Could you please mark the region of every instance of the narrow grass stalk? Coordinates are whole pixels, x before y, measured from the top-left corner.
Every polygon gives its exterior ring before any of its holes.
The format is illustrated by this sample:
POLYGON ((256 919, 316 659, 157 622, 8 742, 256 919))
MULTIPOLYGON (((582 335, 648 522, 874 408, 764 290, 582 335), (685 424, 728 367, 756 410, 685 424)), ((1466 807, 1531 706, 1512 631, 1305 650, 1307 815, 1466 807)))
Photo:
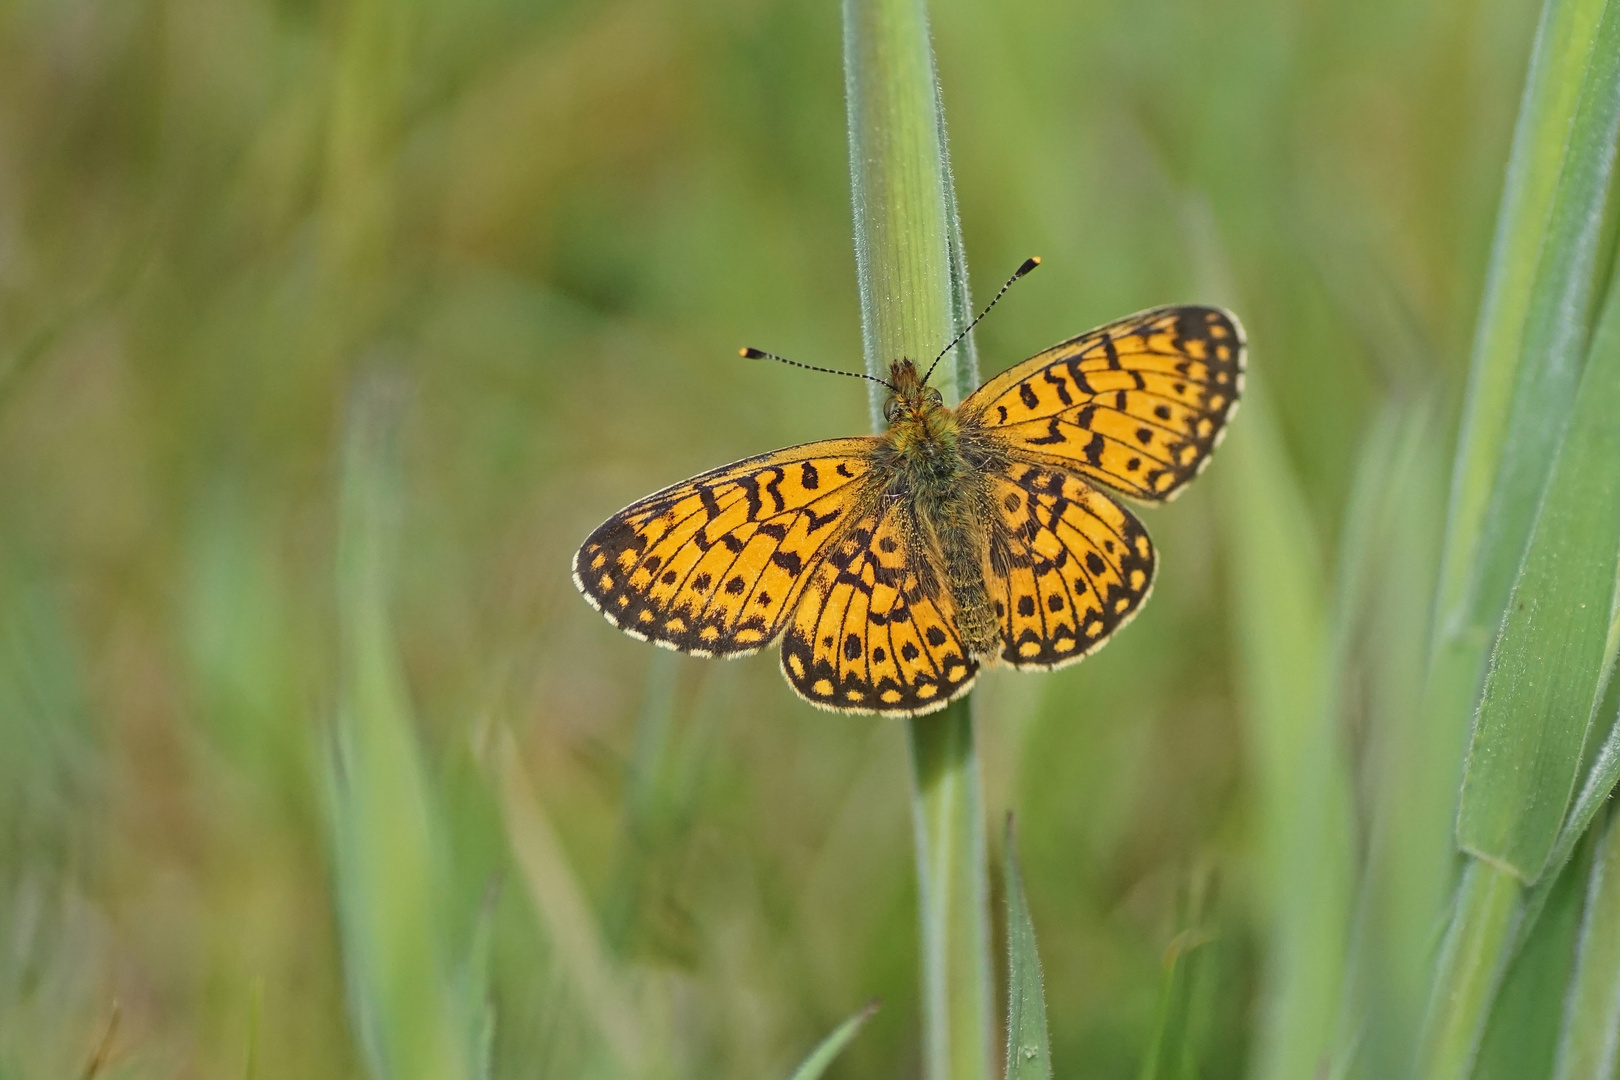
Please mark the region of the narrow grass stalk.
POLYGON ((987 857, 982 789, 970 703, 962 699, 936 714, 907 721, 913 772, 913 820, 918 877, 923 993, 925 1056, 928 1080, 961 1080, 990 1075, 992 977, 989 956, 987 857))
MULTIPOLYGON (((925 361, 954 336, 966 314, 966 275, 945 150, 943 119, 924 0, 844 0, 844 49, 856 250, 866 368, 873 375, 886 376, 888 363, 903 356, 925 361)), ((922 961, 924 1063, 927 1080, 970 1080, 991 1075, 993 985, 990 961, 985 831, 980 777, 969 701, 965 699, 934 715, 909 721, 922 961)), ((976 380, 971 342, 935 372, 935 381, 948 403, 955 404, 976 380)), ((870 396, 874 429, 883 430, 878 388, 870 396)))

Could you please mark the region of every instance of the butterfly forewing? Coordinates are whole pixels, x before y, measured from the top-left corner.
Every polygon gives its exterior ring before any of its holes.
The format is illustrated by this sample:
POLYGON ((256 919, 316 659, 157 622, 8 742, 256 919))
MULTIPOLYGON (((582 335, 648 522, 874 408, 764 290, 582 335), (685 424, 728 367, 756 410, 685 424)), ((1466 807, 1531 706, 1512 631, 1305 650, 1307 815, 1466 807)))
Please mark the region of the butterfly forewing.
POLYGON ((993 433, 1017 457, 1070 468, 1135 498, 1154 501, 1170 499, 1204 466, 1235 410, 1242 387, 1245 344, 1241 328, 1229 313, 1210 307, 1178 306, 1141 312, 1052 347, 990 380, 963 403, 960 412, 964 424, 977 423, 993 433))
POLYGON ((821 562, 783 638, 781 664, 788 681, 801 696, 817 706, 845 711, 917 716, 940 708, 970 688, 979 667, 962 646, 948 595, 926 571, 928 563, 903 499, 881 499, 881 505, 861 516, 821 562))
POLYGON ((744 655, 756 650, 776 635, 832 541, 845 531, 847 513, 858 503, 869 479, 874 438, 851 438, 800 445, 721 467, 643 499, 617 513, 590 535, 575 556, 574 578, 581 591, 607 618, 626 632, 696 655, 744 655))
POLYGON ((1052 668, 1076 661, 1091 653, 1134 616, 1152 588, 1156 555, 1144 528, 1130 512, 1080 478, 1062 469, 1012 462, 993 477, 991 485, 998 517, 992 528, 990 590, 1002 628, 1004 661, 1021 668, 1052 668))

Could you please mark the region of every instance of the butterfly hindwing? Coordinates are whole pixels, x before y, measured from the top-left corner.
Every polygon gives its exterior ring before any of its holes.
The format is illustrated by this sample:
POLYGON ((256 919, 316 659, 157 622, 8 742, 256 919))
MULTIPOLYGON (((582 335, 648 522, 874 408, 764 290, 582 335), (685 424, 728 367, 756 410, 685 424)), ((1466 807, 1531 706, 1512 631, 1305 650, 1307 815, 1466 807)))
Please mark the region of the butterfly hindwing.
POLYGON ((1004 644, 1002 659, 1018 668, 1048 669, 1074 662, 1091 653, 1134 616, 1151 590, 1157 557, 1144 528, 1129 511, 1079 477, 1061 469, 1013 461, 992 478, 991 487, 998 516, 991 533, 989 590, 1001 623, 1004 644))
POLYGON ((590 535, 574 557, 574 579, 583 594, 615 625, 636 636, 695 655, 739 656, 754 652, 776 635, 833 539, 845 531, 849 510, 859 503, 871 469, 870 456, 876 438, 851 438, 811 443, 736 462, 660 491, 618 512, 590 535))
POLYGON ((979 667, 962 646, 949 599, 928 566, 903 500, 895 499, 864 513, 824 557, 783 636, 781 662, 786 679, 803 698, 820 707, 843 711, 915 716, 935 711, 970 689, 979 667))
POLYGON ((1230 313, 1212 307, 1176 306, 1147 310, 1054 346, 991 379, 961 404, 960 417, 992 431, 1017 457, 1060 465, 1095 479, 1131 497, 1158 502, 1172 498, 1206 464, 1236 408, 1243 383, 1245 343, 1241 327, 1230 313))

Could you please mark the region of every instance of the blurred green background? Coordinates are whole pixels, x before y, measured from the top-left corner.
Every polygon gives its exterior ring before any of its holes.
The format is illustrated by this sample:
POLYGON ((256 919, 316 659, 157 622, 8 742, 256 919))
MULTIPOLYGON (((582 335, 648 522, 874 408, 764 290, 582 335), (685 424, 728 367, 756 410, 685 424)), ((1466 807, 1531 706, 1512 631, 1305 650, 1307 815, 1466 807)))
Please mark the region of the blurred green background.
MULTIPOLYGON (((617 634, 575 594, 566 567, 574 546, 606 515, 655 488, 751 452, 865 429, 866 397, 852 382, 737 359, 743 343, 832 367, 861 363, 837 3, 513 0, 0 0, 0 1078, 78 1076, 105 1039, 108 1075, 357 1077, 389 1060, 396 1075, 454 1075, 470 1059, 499 1076, 783 1076, 816 1038, 873 996, 885 1004, 831 1075, 918 1076, 915 905, 904 734, 898 723, 817 713, 788 692, 771 654, 729 664, 673 657, 617 634)), ((1536 5, 1523 0, 933 2, 934 33, 967 251, 981 296, 1030 253, 1046 261, 978 331, 985 376, 1063 337, 1155 303, 1214 300, 1241 314, 1269 405, 1235 423, 1274 423, 1265 467, 1296 484, 1321 581, 1356 528, 1355 477, 1391 406, 1417 416, 1431 482, 1384 526, 1418 548, 1419 579, 1399 617, 1420 646, 1429 593, 1420 570, 1445 511, 1443 474, 1536 5)), ((1145 514, 1164 566, 1146 613, 1095 659, 1052 676, 986 675, 977 696, 990 814, 1016 809, 1060 1076, 1136 1076, 1159 1003, 1163 957, 1195 893, 1210 896, 1197 1039, 1203 1077, 1246 1075, 1270 924, 1258 838, 1275 816, 1240 668, 1242 512, 1228 453, 1175 505, 1145 514)), ((1377 818, 1369 704, 1345 675, 1342 743, 1358 823, 1377 818)))

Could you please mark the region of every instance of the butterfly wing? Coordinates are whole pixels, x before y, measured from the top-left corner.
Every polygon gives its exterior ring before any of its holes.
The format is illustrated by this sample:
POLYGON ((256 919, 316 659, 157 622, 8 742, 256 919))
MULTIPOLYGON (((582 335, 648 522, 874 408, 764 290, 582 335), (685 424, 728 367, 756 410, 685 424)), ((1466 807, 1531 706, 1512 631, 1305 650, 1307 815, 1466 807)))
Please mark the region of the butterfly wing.
POLYGON ((968 655, 958 632, 951 603, 919 541, 904 500, 878 498, 879 505, 864 512, 824 558, 783 636, 781 659, 784 674, 797 693, 812 704, 836 711, 904 716, 918 715, 938 710, 970 689, 979 667, 968 655))
POLYGON ((1170 500, 1203 468, 1235 411, 1243 382, 1245 343, 1241 327, 1230 313, 1211 307, 1177 306, 1153 309, 1120 320, 1050 348, 990 380, 961 404, 959 417, 993 432, 1015 457, 1078 471, 1130 496, 1151 501, 1170 500))
POLYGON ((750 458, 708 472, 644 498, 612 516, 589 536, 574 557, 574 584, 609 621, 633 636, 699 656, 740 656, 752 653, 775 636, 831 543, 846 530, 851 507, 858 505, 872 469, 870 457, 876 438, 851 438, 810 443, 750 458))
POLYGON ((1020 669, 1049 669, 1072 663, 1096 650, 1136 614, 1151 590, 1157 558, 1144 527, 1128 510, 1081 478, 1063 469, 1012 461, 990 479, 998 517, 991 531, 989 591, 1000 620, 1004 646, 1001 659, 1020 669))

